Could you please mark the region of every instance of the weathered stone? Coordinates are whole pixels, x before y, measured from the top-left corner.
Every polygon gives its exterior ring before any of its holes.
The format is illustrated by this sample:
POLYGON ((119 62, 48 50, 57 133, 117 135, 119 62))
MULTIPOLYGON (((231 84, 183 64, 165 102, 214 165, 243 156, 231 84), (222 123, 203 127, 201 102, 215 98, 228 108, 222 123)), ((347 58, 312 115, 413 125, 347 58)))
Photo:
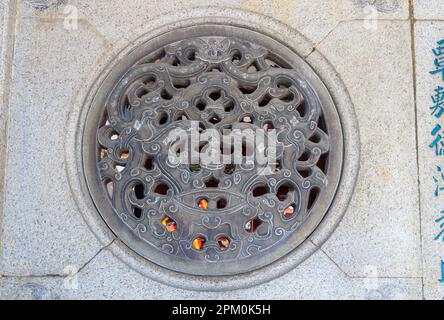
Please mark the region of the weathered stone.
MULTIPOLYGON (((316 1, 247 1, 225 0, 212 7, 204 0, 193 1, 191 9, 189 1, 104 1, 20 0, 17 7, 19 19, 16 30, 11 89, 3 85, 5 59, 0 66, 0 87, 11 93, 8 138, 7 166, 2 239, 2 273, 8 276, 0 278, 0 299, 114 298, 181 299, 223 298, 244 299, 422 299, 422 273, 424 272, 424 298, 441 299, 444 294, 439 279, 439 254, 442 242, 435 241, 438 203, 433 202, 433 159, 427 149, 433 122, 428 110, 433 78, 427 74, 432 63, 431 48, 444 30, 443 23, 416 22, 418 124, 423 258, 421 244, 413 83, 412 52, 408 1, 370 0, 316 1), (119 241, 103 249, 114 237, 106 232, 97 239, 90 230, 93 213, 83 214, 85 203, 78 203, 80 191, 68 177, 76 174, 66 136, 76 134, 76 123, 70 123, 73 106, 81 102, 94 79, 113 57, 128 44, 144 42, 144 34, 155 29, 163 32, 172 26, 181 27, 180 19, 195 19, 200 22, 248 23, 256 30, 286 41, 300 42, 296 51, 314 65, 328 87, 344 82, 352 99, 359 124, 361 149, 360 172, 355 192, 342 222, 326 243, 318 250, 326 235, 314 233, 312 242, 306 242, 302 259, 309 258, 288 273, 288 265, 276 269, 282 276, 251 288, 232 290, 245 278, 240 277, 229 283, 208 282, 204 285, 186 276, 182 279, 197 292, 185 289, 178 284, 166 285, 168 278, 160 275, 156 282, 156 268, 147 269, 145 260, 130 258, 119 241), (332 63, 317 64, 320 53, 332 63), (309 41, 294 41, 303 35, 309 41)), ((440 1, 417 1, 414 16, 418 19, 441 19, 440 1)), ((348 92, 333 94, 335 101, 348 101, 348 92)), ((336 222, 327 218, 324 225, 333 230, 336 222)), ((0 115, 0 129, 6 120, 3 111, 0 115)), ((258 275, 254 284, 265 281, 258 275)), ((348 206, 342 202, 337 208, 341 210, 348 206)), ((5 39, 4 27, 0 34, 5 39)))
POLYGON ((437 220, 444 216, 440 211, 442 211, 442 194, 435 197, 436 186, 440 184, 440 174, 436 166, 442 166, 442 156, 436 156, 435 150, 429 147, 435 138, 431 133, 437 124, 442 125, 442 117, 439 121, 432 113, 431 108, 434 104, 431 97, 435 94, 434 90, 439 86, 443 87, 443 81, 441 74, 431 75, 429 71, 435 70, 433 49, 438 46, 437 42, 443 38, 444 32, 444 22, 416 22, 415 26, 416 72, 417 106, 418 148, 419 172, 421 197, 420 201, 421 205, 422 246, 423 262, 424 290, 425 299, 442 299, 444 295, 444 284, 438 281, 442 279, 441 260, 444 260, 444 234, 436 238, 443 229, 437 220), (439 180, 435 185, 434 176, 439 180))
POLYGON ((70 265, 80 266, 90 259, 101 247, 77 211, 66 176, 64 160, 64 150, 65 128, 71 99, 81 82, 82 75, 87 74, 91 66, 105 47, 86 27, 73 32, 67 32, 58 21, 21 20, 18 26, 15 42, 14 71, 12 78, 7 161, 6 186, 3 225, 3 273, 9 275, 25 275, 62 274, 64 269, 70 265))
POLYGON ((414 0, 414 15, 416 19, 431 20, 437 20, 444 19, 444 2, 440 0, 414 0))
MULTIPOLYGON (((3 207, 4 195, 4 183, 6 168, 6 159, 7 145, 6 141, 7 137, 6 131, 9 113, 10 76, 12 67, 11 61, 12 61, 14 29, 15 21, 15 10, 14 1, 10 0, 0 3, 0 240, 2 236, 3 207)), ((0 242, 0 275, 2 270, 1 263, 2 250, 1 247, 1 239, 0 242)))
POLYGON ((348 210, 338 228, 323 248, 335 262, 350 276, 362 276, 363 271, 367 266, 376 268, 379 276, 388 277, 417 277, 421 275, 418 195, 416 159, 412 66, 409 22, 397 22, 379 21, 377 30, 368 30, 359 22, 350 22, 342 24, 325 39, 319 49, 333 65, 340 75, 349 91, 359 123, 361 150, 360 172, 356 188, 348 210))

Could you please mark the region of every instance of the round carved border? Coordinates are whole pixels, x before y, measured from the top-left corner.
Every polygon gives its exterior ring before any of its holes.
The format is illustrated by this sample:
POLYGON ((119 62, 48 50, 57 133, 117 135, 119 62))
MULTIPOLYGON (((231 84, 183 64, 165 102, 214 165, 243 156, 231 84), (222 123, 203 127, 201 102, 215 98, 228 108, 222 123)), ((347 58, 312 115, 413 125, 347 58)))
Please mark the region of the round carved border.
POLYGON ((277 277, 291 270, 316 251, 334 230, 345 212, 356 182, 359 162, 359 134, 353 107, 345 87, 333 68, 319 52, 314 51, 309 54, 306 60, 327 87, 336 106, 341 121, 344 141, 344 159, 341 179, 334 199, 327 214, 314 232, 297 248, 282 258, 265 267, 251 272, 233 276, 194 276, 171 271, 152 263, 141 257, 116 238, 102 219, 96 209, 88 191, 84 176, 81 151, 83 130, 88 110, 95 94, 107 75, 123 57, 148 40, 175 29, 203 24, 227 24, 260 32, 280 42, 301 56, 307 54, 312 45, 301 35, 287 26, 279 23, 270 18, 233 9, 224 10, 224 17, 217 17, 220 7, 188 11, 187 16, 194 19, 177 21, 166 25, 161 22, 175 19, 164 18, 151 24, 153 29, 128 45, 125 41, 115 47, 126 48, 119 52, 110 50, 105 60, 102 56, 100 61, 109 61, 108 65, 99 64, 91 74, 98 76, 94 80, 91 76, 83 80, 84 85, 73 99, 73 109, 67 121, 67 140, 65 146, 65 154, 70 187, 79 209, 88 225, 103 244, 107 245, 114 241, 108 248, 118 257, 132 268, 157 281, 185 289, 217 291, 235 289, 256 285, 277 277), (86 86, 92 84, 88 91, 86 86), (267 28, 271 25, 273 30, 267 28))

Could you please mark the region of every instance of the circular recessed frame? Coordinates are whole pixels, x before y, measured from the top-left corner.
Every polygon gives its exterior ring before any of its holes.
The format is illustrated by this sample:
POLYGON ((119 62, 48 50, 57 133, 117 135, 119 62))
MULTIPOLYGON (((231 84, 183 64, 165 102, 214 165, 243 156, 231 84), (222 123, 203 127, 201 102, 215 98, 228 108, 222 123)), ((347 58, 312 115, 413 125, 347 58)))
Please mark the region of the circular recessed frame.
POLYGON ((269 37, 243 28, 217 25, 199 25, 175 30, 152 39, 139 46, 113 68, 97 91, 87 116, 82 143, 84 170, 88 188, 94 203, 105 222, 122 242, 144 258, 167 269, 193 275, 215 276, 234 275, 253 271, 274 262, 297 248, 314 231, 326 214, 334 197, 341 176, 343 156, 343 138, 340 119, 329 92, 308 64, 285 45, 269 37))
MULTIPOLYGON (((128 45, 124 40, 105 54, 82 81, 67 120, 67 138, 65 148, 66 165, 70 189, 82 216, 103 245, 118 258, 131 268, 156 281, 185 289, 219 291, 250 287, 278 277, 293 269, 316 251, 332 233, 345 213, 355 186, 359 165, 359 132, 353 107, 347 91, 337 72, 318 51, 312 51, 312 44, 296 31, 268 17, 236 9, 224 8, 224 15, 220 18, 220 8, 194 9, 184 12, 187 19, 181 20, 174 14, 150 22, 150 31, 128 45), (324 212, 308 216, 289 240, 281 241, 272 246, 254 263, 238 261, 202 262, 198 271, 194 267, 187 270, 170 258, 157 258, 161 251, 157 255, 147 255, 149 243, 139 236, 146 229, 141 225, 133 232, 121 218, 123 212, 114 211, 107 194, 108 190, 97 165, 102 156, 108 156, 109 149, 98 144, 99 130, 109 120, 104 108, 110 94, 129 69, 148 53, 182 40, 196 38, 235 38, 249 43, 255 48, 263 48, 273 53, 277 59, 282 55, 283 60, 268 59, 283 69, 297 70, 302 81, 311 87, 321 106, 321 120, 320 129, 327 134, 329 162, 320 163, 320 170, 324 173, 327 164, 327 175, 335 173, 326 187, 321 187, 311 212, 325 208, 324 212), (332 157, 332 144, 338 152, 336 160, 332 157), (326 122, 329 113, 332 120, 326 122), (329 95, 323 83, 328 87, 329 95), (224 268, 215 265, 229 266, 224 268)), ((234 239, 219 239, 217 245, 208 233, 202 235, 211 238, 201 246, 205 250, 212 243, 214 250, 224 248, 228 244, 228 251, 234 239)), ((130 150, 120 150, 118 162, 122 164, 131 157, 130 150)), ((266 200, 276 196, 276 186, 267 190, 266 200)), ((206 111, 217 111, 211 100, 207 100, 206 111)), ((292 200, 302 199, 302 195, 296 193, 286 192, 292 200)), ((207 198, 209 207, 217 206, 218 201, 207 198)), ((227 111, 237 112, 237 99, 227 111)), ((273 214, 274 219, 284 212, 282 206, 273 214)), ((231 204, 225 197, 221 203, 228 209, 231 204)), ((272 97, 285 102, 289 100, 270 93, 272 97)), ((243 232, 245 224, 232 223, 243 232)), ((133 203, 126 214, 140 214, 133 210, 133 203)), ((194 211, 196 202, 183 201, 183 204, 190 204, 194 211)), ((265 221, 256 230, 266 225, 266 215, 258 218, 265 221)), ((298 212, 297 202, 292 202, 294 212, 298 212)), ((185 89, 186 83, 179 85, 175 89, 185 89)), ((308 92, 299 88, 294 94, 308 92)), ((144 186, 143 195, 151 190, 144 186)), ((174 220, 178 231, 180 221, 174 220)), ((227 92, 229 97, 234 90, 230 88, 227 92)), ((201 188, 208 193, 210 188, 201 188)), ((250 119, 254 119, 253 114, 249 114, 250 119)), ((142 194, 138 186, 137 194, 142 194)), ((191 245, 188 238, 187 249, 191 245)), ((198 107, 195 114, 201 111, 198 107)))

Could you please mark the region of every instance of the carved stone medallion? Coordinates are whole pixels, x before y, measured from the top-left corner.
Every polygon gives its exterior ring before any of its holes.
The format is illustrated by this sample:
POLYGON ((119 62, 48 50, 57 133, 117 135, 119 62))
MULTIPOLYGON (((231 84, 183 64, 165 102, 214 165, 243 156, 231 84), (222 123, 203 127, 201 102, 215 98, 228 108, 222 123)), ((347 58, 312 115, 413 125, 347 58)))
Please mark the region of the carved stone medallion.
POLYGON ((297 248, 315 229, 328 211, 340 179, 343 153, 343 142, 340 120, 328 91, 308 64, 285 45, 268 37, 246 29, 219 25, 202 25, 177 30, 144 43, 122 60, 101 85, 89 110, 82 146, 85 174, 91 196, 102 217, 119 239, 145 259, 174 271, 197 275, 232 275, 252 271, 269 264, 297 248), (232 161, 203 162, 199 156, 214 151, 232 161), (227 135, 235 139, 236 135, 242 135, 239 147, 227 147, 222 141, 227 135), (202 138, 208 131, 207 137, 193 145, 185 136, 194 132, 202 138), (270 161, 259 164, 257 152, 262 152, 270 161), (193 151, 197 156, 198 161, 188 158, 193 151), (262 132, 263 140, 257 138, 256 132, 262 132), (273 149, 268 143, 273 140, 273 149))

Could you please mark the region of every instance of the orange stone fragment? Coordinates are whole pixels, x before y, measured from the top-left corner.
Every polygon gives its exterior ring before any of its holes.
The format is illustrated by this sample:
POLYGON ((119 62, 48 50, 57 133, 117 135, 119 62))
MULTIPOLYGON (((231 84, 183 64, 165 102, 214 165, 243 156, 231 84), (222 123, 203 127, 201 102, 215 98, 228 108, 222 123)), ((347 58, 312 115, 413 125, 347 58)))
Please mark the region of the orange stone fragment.
POLYGON ((162 225, 166 228, 168 232, 172 232, 176 230, 177 228, 176 222, 170 218, 168 217, 167 217, 162 220, 162 225))
POLYGON ((228 238, 224 237, 220 237, 219 239, 218 237, 218 243, 221 249, 227 249, 229 246, 230 242, 228 238))
POLYGON ((198 237, 193 240, 193 248, 197 250, 201 250, 203 246, 204 242, 205 244, 205 239, 201 238, 203 237, 198 237))
POLYGON ((208 205, 208 201, 205 199, 201 199, 200 201, 199 199, 198 206, 199 208, 203 209, 207 209, 208 205))
POLYGON ((294 213, 294 208, 293 206, 289 206, 289 207, 285 209, 283 213, 284 217, 288 218, 292 216, 294 213))
POLYGON ((101 148, 100 151, 100 160, 103 160, 105 156, 106 152, 107 151, 103 148, 101 148))

